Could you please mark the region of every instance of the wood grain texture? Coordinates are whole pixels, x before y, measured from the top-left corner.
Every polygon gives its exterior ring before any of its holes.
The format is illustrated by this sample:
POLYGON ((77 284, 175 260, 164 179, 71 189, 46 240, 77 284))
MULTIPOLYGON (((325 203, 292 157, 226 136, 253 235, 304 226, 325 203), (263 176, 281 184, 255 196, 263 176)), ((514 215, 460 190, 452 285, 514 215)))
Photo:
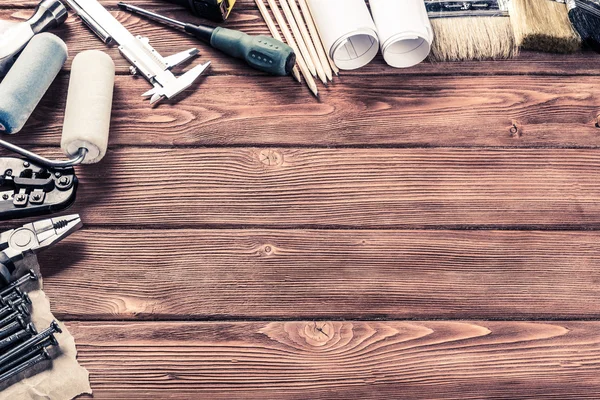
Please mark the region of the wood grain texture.
MULTIPOLYGON (((332 85, 323 92, 321 102, 311 99, 307 89, 291 81, 258 77, 208 76, 174 103, 152 108, 139 95, 150 87, 144 80, 127 77, 117 77, 111 125, 110 145, 179 146, 309 146, 472 147, 572 147, 595 148, 599 147, 600 129, 596 126, 600 110, 600 98, 594 84, 595 78, 511 77, 409 77, 394 83, 392 79, 345 77, 342 85, 332 85)), ((62 77, 55 82, 22 131, 9 139, 15 143, 59 146, 68 82, 68 77, 62 77)))
MULTIPOLYGON (((590 51, 566 55, 525 52, 514 60, 489 62, 435 63, 425 62, 413 68, 397 69, 387 66, 382 57, 378 56, 375 61, 357 71, 343 71, 341 80, 336 79, 334 84, 343 84, 346 76, 373 76, 390 75, 399 77, 413 75, 489 75, 493 74, 512 75, 598 75, 598 63, 600 56, 590 51)), ((186 35, 175 30, 168 28, 118 9, 115 1, 103 2, 120 22, 135 35, 140 34, 150 38, 152 44, 161 54, 166 55, 192 47, 198 47, 201 51, 201 57, 195 60, 201 61, 212 60, 210 74, 245 75, 265 75, 246 66, 243 61, 234 60, 186 35)), ((119 53, 116 47, 107 47, 72 13, 65 24, 52 32, 63 38, 69 47, 70 57, 66 65, 66 70, 70 68, 72 57, 82 50, 96 49, 108 52, 115 62, 118 74, 129 74, 129 64, 119 53)), ((224 26, 235 29, 239 29, 250 34, 270 34, 253 1, 236 4, 235 11, 224 26)), ((2 0, 0 4, 0 19, 21 21, 30 17, 37 1, 18 3, 16 8, 15 3, 2 0)), ((132 1, 143 6, 177 19, 193 22, 208 22, 195 18, 180 7, 161 1, 132 1)))
POLYGON ((75 320, 146 319, 307 319, 311 318, 352 319, 494 319, 599 318, 600 232, 409 231, 221 230, 90 230, 81 231, 39 255, 47 292, 52 300, 54 310, 61 319, 75 320))
POLYGON ((600 358, 600 325, 596 322, 350 322, 311 322, 195 323, 72 323, 68 326, 78 342, 79 360, 90 370, 94 399, 146 399, 151 398, 188 399, 347 399, 351 398, 372 399, 485 399, 563 399, 567 398, 594 399, 600 397, 600 379, 598 373, 600 358))
POLYGON ((217 227, 246 226, 287 228, 291 227, 436 228, 494 227, 527 229, 600 228, 600 184, 597 173, 600 169, 600 152, 593 150, 535 150, 399 149, 275 149, 271 148, 195 149, 126 148, 113 150, 103 163, 79 168, 81 181, 78 199, 72 210, 81 213, 86 223, 96 225, 149 227, 217 227))

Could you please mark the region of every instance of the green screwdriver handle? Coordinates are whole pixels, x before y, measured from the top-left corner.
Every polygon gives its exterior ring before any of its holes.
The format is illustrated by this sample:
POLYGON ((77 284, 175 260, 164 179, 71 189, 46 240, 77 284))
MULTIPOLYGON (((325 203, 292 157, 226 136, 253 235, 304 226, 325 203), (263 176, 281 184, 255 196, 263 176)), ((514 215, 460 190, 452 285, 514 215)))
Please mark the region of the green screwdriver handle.
POLYGON ((291 47, 269 36, 251 36, 239 31, 219 27, 215 28, 210 40, 210 45, 234 57, 245 60, 251 67, 268 73, 274 75, 288 75, 292 70, 295 64, 296 58, 295 54, 291 47))

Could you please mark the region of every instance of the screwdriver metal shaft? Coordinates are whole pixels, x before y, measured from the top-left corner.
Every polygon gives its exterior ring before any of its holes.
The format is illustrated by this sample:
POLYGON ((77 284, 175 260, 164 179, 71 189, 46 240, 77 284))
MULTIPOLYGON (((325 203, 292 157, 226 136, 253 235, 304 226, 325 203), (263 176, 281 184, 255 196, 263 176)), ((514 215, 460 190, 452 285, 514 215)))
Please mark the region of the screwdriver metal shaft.
POLYGON ((237 30, 186 23, 131 5, 120 2, 117 6, 135 14, 143 15, 149 19, 186 32, 231 56, 244 60, 252 67, 270 74, 282 76, 290 74, 295 64, 296 54, 290 46, 272 37, 263 35, 251 36, 237 30))

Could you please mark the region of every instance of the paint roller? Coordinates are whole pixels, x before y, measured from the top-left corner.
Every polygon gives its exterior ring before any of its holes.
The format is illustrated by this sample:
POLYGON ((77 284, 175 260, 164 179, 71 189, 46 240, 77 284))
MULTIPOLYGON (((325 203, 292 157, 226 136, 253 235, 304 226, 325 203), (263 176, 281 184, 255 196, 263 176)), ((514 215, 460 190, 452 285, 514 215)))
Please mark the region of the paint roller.
MULTIPOLYGON (((83 163, 96 163, 102 159, 107 149, 114 83, 115 67, 109 55, 97 50, 89 50, 78 54, 74 59, 72 64, 62 136, 61 147, 69 159, 60 161, 50 160, 8 142, 0 140, 0 145, 27 158, 33 162, 52 168, 64 168, 83 163)), ((32 39, 0 85, 0 132, 13 133, 20 131, 67 59, 67 47, 61 39, 49 33, 41 33, 32 39)))

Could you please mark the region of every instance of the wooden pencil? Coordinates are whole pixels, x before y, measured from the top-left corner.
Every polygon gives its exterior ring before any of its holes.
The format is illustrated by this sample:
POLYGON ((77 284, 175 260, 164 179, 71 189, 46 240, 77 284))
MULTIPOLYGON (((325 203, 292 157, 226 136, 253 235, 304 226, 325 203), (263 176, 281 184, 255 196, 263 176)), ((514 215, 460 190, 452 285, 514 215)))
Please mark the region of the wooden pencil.
MULTIPOLYGON (((264 20, 272 36, 277 40, 284 42, 284 41, 279 32, 265 5, 262 0, 255 0, 255 1, 264 20)), ((295 79, 300 83, 302 83, 302 79, 299 70, 296 64, 292 70, 292 74, 295 79)))
MULTIPOLYGON (((296 54, 296 59, 301 72, 309 88, 313 93, 314 95, 318 97, 318 89, 316 83, 305 62, 300 52, 292 34, 288 27, 284 17, 283 17, 275 0, 267 0, 267 1, 284 36, 289 46, 293 49, 296 54)), ((261 2, 264 0, 256 0, 261 2)))
POLYGON ((300 29, 301 34, 307 47, 316 69, 317 74, 324 84, 327 84, 327 80, 332 80, 332 72, 327 62, 327 69, 325 69, 318 54, 314 44, 308 31, 302 14, 295 0, 289 0, 290 7, 295 20, 300 29))
POLYGON ((291 11, 290 7, 287 0, 280 0, 279 2, 283 11, 288 24, 292 32, 304 59, 310 71, 313 76, 317 76, 316 68, 313 62, 309 51, 303 39, 298 26, 291 11))
POLYGON ((321 57, 321 53, 324 55, 331 69, 336 76, 339 76, 339 70, 331 58, 329 57, 327 49, 325 49, 321 39, 317 28, 313 18, 312 13, 308 4, 305 0, 299 0, 300 6, 304 14, 306 22, 310 32, 318 51, 321 57))

